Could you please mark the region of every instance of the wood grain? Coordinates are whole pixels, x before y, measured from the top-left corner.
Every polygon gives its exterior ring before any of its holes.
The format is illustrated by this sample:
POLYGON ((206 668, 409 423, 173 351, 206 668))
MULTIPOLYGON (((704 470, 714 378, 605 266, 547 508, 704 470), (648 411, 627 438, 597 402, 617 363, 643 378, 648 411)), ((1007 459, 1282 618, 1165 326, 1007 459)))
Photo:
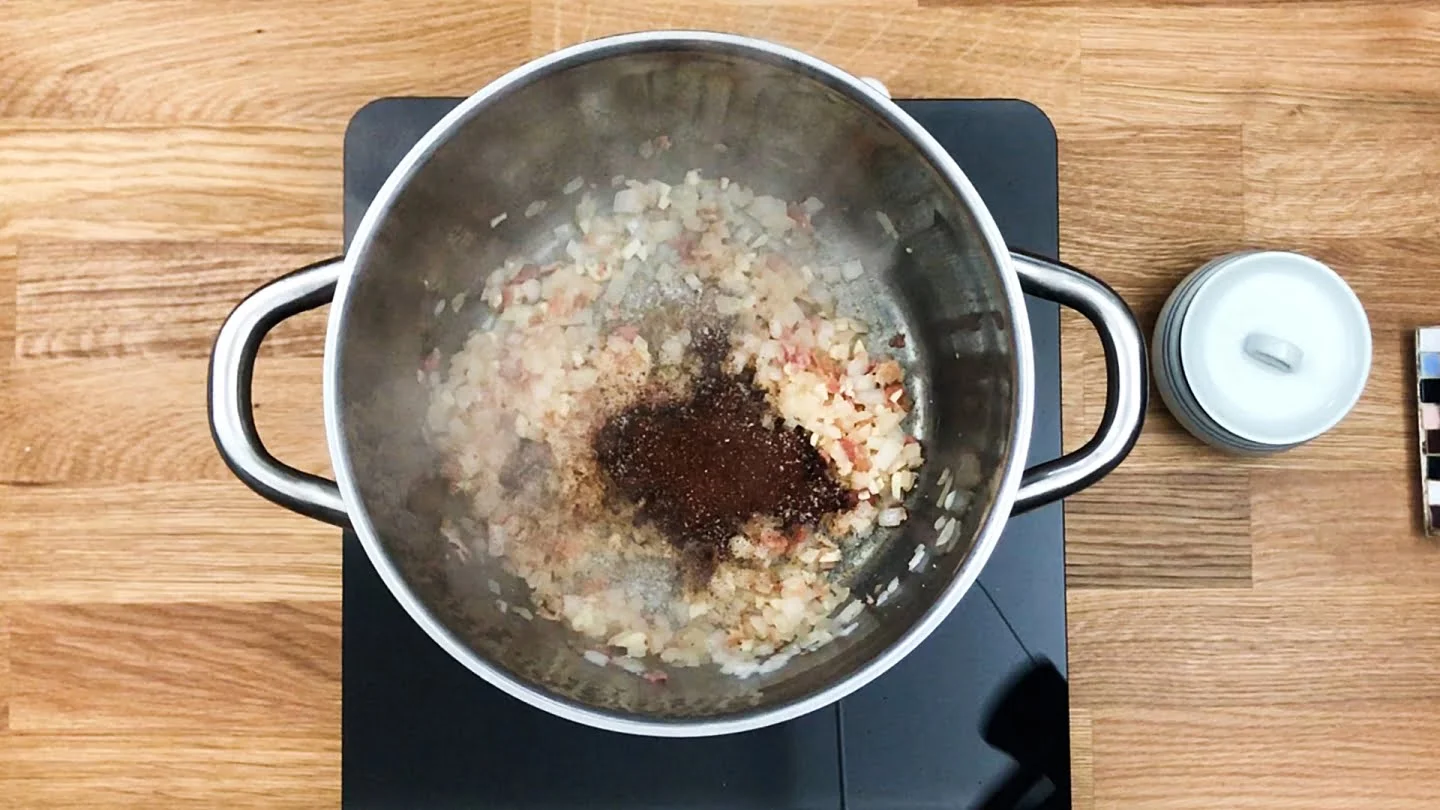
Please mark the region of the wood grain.
MULTIPOLYGON (((250 244, 239 246, 201 242, 26 242, 17 257, 15 304, 16 356, 23 359, 141 356, 208 357, 219 325, 234 306, 254 289, 285 272, 328 257, 329 246, 250 244)), ((323 320, 295 318, 282 322, 263 344, 265 352, 284 355, 319 355, 323 349, 323 320)))
MULTIPOLYGON (((1242 460, 1202 447, 1153 402, 1142 439, 1120 471, 1068 503, 1070 675, 1077 808, 1431 808, 1439 791, 1440 547, 1417 534, 1410 331, 1436 321, 1440 144, 1440 6, 1420 0, 1217 3, 1213 0, 907 0, 531 1, 11 0, 0 9, 0 790, 4 808, 335 807, 339 800, 338 661, 339 533, 266 504, 235 481, 215 454, 204 417, 206 353, 224 314, 258 283, 340 249, 342 135, 351 112, 383 94, 466 94, 528 57, 607 32, 697 26, 764 36, 883 80, 899 96, 1028 98, 1050 115, 1060 136, 1062 256, 1113 284, 1149 326, 1175 283, 1212 256, 1248 246, 1300 249, 1336 267, 1364 302, 1374 332, 1373 376, 1355 412, 1321 440, 1277 456, 1242 460)), ((256 369, 257 420, 275 455, 306 469, 329 470, 319 405, 322 310, 277 328, 256 369)), ((1079 446, 1104 409, 1103 355, 1082 318, 1062 317, 1066 446, 1079 446)))
POLYGON ((55 602, 270 601, 284 599, 335 600, 339 597, 340 534, 334 529, 280 510, 254 496, 236 481, 78 485, 0 485, 0 604, 26 601, 55 602))
MULTIPOLYGON (((1433 218, 1415 209, 1413 200, 1394 190, 1408 188, 1433 189, 1440 179, 1440 112, 1398 114, 1390 109, 1357 118, 1347 114, 1299 107, 1284 117, 1246 123, 1244 212, 1248 234, 1269 239, 1313 237, 1317 232, 1331 237, 1434 237, 1433 218), (1295 172, 1293 162, 1296 149, 1304 149, 1314 162, 1305 172, 1295 172)), ((1432 75, 1440 80, 1440 69, 1432 75)))
POLYGON ((1330 108, 1344 115, 1361 115, 1380 109, 1402 108, 1406 114, 1433 110, 1440 67, 1440 10, 1427 3, 1306 2, 1181 4, 1160 2, 1133 6, 1108 3, 1087 7, 1082 19, 1082 74, 1088 118, 1118 123, 1172 126, 1177 123, 1236 123, 1300 105, 1330 108))
POLYGON ((1131 302, 1148 333, 1167 294, 1183 277, 1212 257, 1242 247, 1245 234, 1244 210, 1235 203, 1243 198, 1242 132, 1239 126, 1223 126, 1150 128, 1075 125, 1065 129, 1061 142, 1061 181, 1062 252, 1071 262, 1100 274, 1131 302), (1136 195, 1165 201, 1164 205, 1136 207, 1136 195))
POLYGON ((529 12, 522 3, 435 3, 424 0, 366 0, 338 5, 283 2, 195 2, 191 0, 128 0, 101 3, 76 0, 7 0, 0 75, 12 80, 0 100, 0 117, 68 119, 83 122, 250 122, 266 126, 304 121, 343 122, 354 110, 375 97, 389 95, 466 95, 525 59, 529 12))
POLYGON ((10 622, 8 609, 0 609, 0 736, 9 729, 9 707, 12 690, 10 670, 10 647, 9 640, 10 622))
POLYGON ((827 3, 818 18, 814 2, 754 3, 716 3, 699 0, 676 0, 644 7, 620 0, 536 0, 532 20, 532 51, 539 53, 603 35, 645 29, 701 28, 722 30, 764 37, 828 59, 856 74, 877 77, 898 97, 983 97, 996 95, 1029 99, 1051 111, 1071 109, 1078 87, 1068 79, 1078 62, 1080 44, 1078 14, 1074 8, 1014 8, 990 3, 963 9, 920 10, 892 0, 827 3))
MULTIPOLYGON (((1148 336, 1168 292, 1191 271, 1211 257, 1236 249, 1244 237, 1243 213, 1235 203, 1242 196, 1240 128, 1235 126, 1142 127, 1079 123, 1065 127, 1061 142, 1061 181, 1062 255, 1070 262, 1101 276, 1128 300, 1148 336), (1135 206, 1137 194, 1166 201, 1164 205, 1135 206)), ((1230 468, 1229 459, 1195 451, 1193 440, 1164 413, 1156 399, 1147 417, 1149 427, 1131 463, 1177 474, 1149 484, 1149 488, 1179 487, 1163 496, 1180 503, 1185 494, 1183 472, 1198 467, 1230 468), (1167 446, 1178 448, 1173 454, 1160 449, 1167 446)), ((1066 340, 1085 344, 1082 396, 1087 414, 1098 420, 1105 397, 1103 354, 1091 328, 1068 330, 1066 340)))
POLYGON ((1134 588, 1163 587, 1248 587, 1251 581, 1250 475, 1244 470, 1175 471, 1167 473, 1121 469, 1067 503, 1066 573, 1068 586, 1134 588))
MULTIPOLYGON (((7 413, 14 413, 0 439, 0 480, 24 483, 108 483, 235 481, 217 454, 208 429, 205 393, 208 358, 167 359, 138 357, 21 362, 12 371, 12 383, 0 396, 7 413)), ((260 357, 255 371, 256 424, 272 452, 292 465, 326 475, 330 466, 324 438, 320 357, 260 357)), ((304 354, 314 351, 307 343, 304 354)))
POLYGON ((1328 590, 1365 593, 1378 590, 1440 593, 1440 546, 1418 534, 1420 492, 1417 473, 1414 469, 1347 475, 1344 498, 1307 486, 1302 478, 1269 471, 1253 473, 1252 522, 1254 537, 1254 569, 1257 588, 1274 589, 1328 590))
POLYGON ((18 256, 13 246, 0 241, 0 393, 10 388, 10 373, 15 344, 16 281, 17 276, 18 256))
POLYGON ((1093 810, 1095 806, 1094 796, 1093 719, 1088 709, 1072 707, 1071 716, 1071 810, 1093 810))
POLYGON ((1320 588, 1313 590, 1164 589, 1115 591, 1071 589, 1068 604, 1069 633, 1086 640, 1070 649, 1072 695, 1083 706, 1190 708, 1305 704, 1367 700, 1428 700, 1440 698, 1440 684, 1433 676, 1440 635, 1440 594, 1370 589, 1359 592, 1320 588))
POLYGON ((1440 702, 1367 700, 1354 703, 1292 706, 1256 705, 1193 710, 1107 709, 1095 712, 1092 723, 1097 808, 1161 807, 1179 810, 1309 808, 1316 810, 1350 810, 1357 807, 1409 810, 1431 809, 1440 790, 1440 775, 1421 765, 1432 758, 1434 741, 1440 736, 1440 702), (1144 750, 1143 760, 1129 752, 1144 750))
POLYGON ((283 730, 296 735, 334 730, 339 720, 339 696, 335 681, 339 672, 338 603, 259 603, 241 604, 31 604, 15 606, 9 615, 11 672, 10 729, 14 732, 103 732, 120 728, 150 731, 227 731, 283 730))
POLYGON ((29 239, 92 241, 113 240, 227 239, 331 244, 337 251, 340 241, 340 126, 310 127, 267 125, 135 125, 95 127, 73 122, 41 122, 0 122, 0 165, 5 166, 5 183, 0 185, 0 243, 29 239))
POLYGON ((233 733, 198 729, 180 733, 157 733, 117 730, 107 733, 36 733, 0 735, 0 772, 12 807, 34 810, 93 807, 150 809, 158 807, 212 807, 221 801, 225 807, 292 808, 299 810, 339 806, 340 749, 338 731, 303 735, 274 732, 233 733))

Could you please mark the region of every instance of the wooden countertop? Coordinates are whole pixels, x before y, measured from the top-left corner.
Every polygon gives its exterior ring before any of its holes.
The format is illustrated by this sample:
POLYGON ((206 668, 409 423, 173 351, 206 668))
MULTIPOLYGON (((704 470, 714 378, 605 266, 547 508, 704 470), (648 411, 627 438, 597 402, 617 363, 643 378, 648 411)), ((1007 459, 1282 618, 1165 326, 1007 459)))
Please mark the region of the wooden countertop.
MULTIPOLYGON (((1440 549, 1417 531, 1410 330, 1439 320, 1440 7, 1422 2, 1186 3, 749 0, 678 0, 635 11, 631 2, 364 0, 360 2, 103 2, 7 0, 0 11, 0 798, 4 807, 335 807, 339 791, 340 534, 260 501, 228 474, 206 432, 204 384, 209 343, 226 312, 255 285, 340 249, 342 128, 366 100, 388 94, 466 95, 506 69, 561 45, 619 30, 686 26, 733 30, 777 39, 886 82, 898 96, 1014 96, 1038 103, 1056 123, 1061 146, 1062 256, 1110 281, 1150 324, 1170 287, 1208 257, 1248 245, 1302 249, 1334 265, 1362 297, 1375 331, 1374 372, 1359 408, 1333 433, 1300 450, 1257 461, 1221 457, 1190 440, 1157 405, 1135 454, 1104 483, 1070 501, 1067 553, 1077 808, 1436 808, 1440 796, 1440 549)), ((257 386, 262 431, 278 455, 311 470, 327 470, 319 404, 322 313, 280 328, 260 363, 257 386)), ((1098 346, 1074 317, 1065 331, 1067 435, 1075 443, 1098 415, 1103 395, 1098 346)))

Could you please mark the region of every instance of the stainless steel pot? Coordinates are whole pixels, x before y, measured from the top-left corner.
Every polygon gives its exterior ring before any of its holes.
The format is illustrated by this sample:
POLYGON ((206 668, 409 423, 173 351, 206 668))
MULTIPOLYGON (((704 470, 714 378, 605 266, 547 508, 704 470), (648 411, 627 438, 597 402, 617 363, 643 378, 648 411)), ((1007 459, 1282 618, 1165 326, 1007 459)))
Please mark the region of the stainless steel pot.
POLYGON ((753 39, 709 33, 657 31, 596 40, 540 58, 499 79, 469 98, 425 135, 396 168, 367 211, 347 255, 282 276, 242 301, 220 330, 211 361, 209 391, 212 434, 229 467, 258 494, 297 512, 355 530, 375 568, 404 609, 447 652, 491 685, 556 715, 609 730, 662 736, 703 736, 760 728, 830 704, 880 675, 922 642, 973 585, 1011 515, 1071 494, 1105 475, 1129 452, 1141 427, 1148 387, 1143 340, 1129 309, 1105 284, 1071 267, 1008 250, 982 200, 946 152, 879 89, 803 53, 753 39), (585 644, 556 622, 523 622, 495 607, 483 561, 461 565, 447 555, 437 527, 444 514, 460 508, 436 474, 441 464, 422 433, 427 393, 416 382, 417 363, 434 347, 453 351, 484 309, 437 318, 435 303, 478 286, 477 270, 535 245, 557 223, 543 215, 514 228, 491 230, 490 218, 554 196, 571 177, 654 176, 639 164, 635 145, 662 132, 671 135, 668 170, 702 166, 788 200, 812 195, 843 203, 824 237, 859 250, 878 266, 869 308, 911 336, 917 428, 927 456, 904 529, 861 571, 856 588, 876 587, 899 575, 903 586, 853 633, 770 674, 741 681, 708 668, 674 669, 665 688, 582 661, 585 644), (1097 326, 1107 358, 1107 404, 1099 431, 1077 452, 1026 470, 1034 386, 1025 292, 1072 306, 1097 326), (324 362, 324 411, 336 482, 298 471, 271 457, 257 437, 249 392, 258 343, 279 320, 332 302, 324 362), (919 574, 905 566, 916 544, 935 544, 946 479, 965 490, 948 511, 959 521, 960 541, 919 574), (873 214, 886 211, 901 236, 898 246, 873 214))

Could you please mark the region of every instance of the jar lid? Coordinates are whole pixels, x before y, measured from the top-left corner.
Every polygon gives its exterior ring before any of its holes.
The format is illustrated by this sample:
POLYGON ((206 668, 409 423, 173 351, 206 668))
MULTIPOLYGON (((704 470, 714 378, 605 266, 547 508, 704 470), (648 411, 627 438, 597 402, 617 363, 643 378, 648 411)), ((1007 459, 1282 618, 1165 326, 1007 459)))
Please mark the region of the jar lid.
POLYGON ((1214 269, 1190 301, 1181 323, 1180 356, 1184 376, 1199 405, 1219 426, 1241 438, 1268 445, 1292 445, 1314 438, 1337 424, 1359 400, 1370 371, 1372 342, 1368 318, 1357 297, 1343 279, 1327 266, 1307 256, 1288 252, 1264 251, 1239 256, 1214 269))

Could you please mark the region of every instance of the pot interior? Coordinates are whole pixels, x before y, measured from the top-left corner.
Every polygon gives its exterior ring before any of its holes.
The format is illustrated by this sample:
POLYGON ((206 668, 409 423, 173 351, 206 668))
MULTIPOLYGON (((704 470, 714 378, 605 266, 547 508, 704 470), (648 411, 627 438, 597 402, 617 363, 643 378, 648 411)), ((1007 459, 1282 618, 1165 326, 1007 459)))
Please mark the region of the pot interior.
POLYGON ((624 718, 675 723, 759 714, 816 694, 855 673, 903 637, 966 567, 984 563, 971 554, 982 527, 1008 517, 990 514, 1007 459, 1014 453, 1017 372, 1011 305, 977 219, 912 141, 828 75, 762 51, 713 42, 685 42, 641 48, 597 49, 515 82, 469 110, 414 170, 352 251, 349 287, 331 329, 339 329, 336 384, 327 407, 338 409, 345 458, 336 467, 349 474, 362 502, 350 505, 359 531, 371 529, 414 597, 440 626, 474 654, 471 666, 567 704, 624 718), (417 381, 417 370, 434 348, 447 357, 489 313, 479 293, 491 268, 513 255, 541 249, 573 211, 561 191, 577 175, 607 188, 613 174, 677 182, 694 167, 784 199, 821 198, 831 215, 816 224, 825 242, 865 256, 870 286, 842 303, 873 325, 908 337, 901 353, 913 378, 915 432, 927 457, 907 504, 911 518, 872 555, 853 580, 854 593, 874 593, 898 576, 901 587, 882 605, 864 613, 855 632, 770 673, 741 680, 707 667, 666 667, 670 681, 661 688, 613 667, 599 668, 581 658, 594 644, 555 622, 502 613, 488 583, 494 579, 508 605, 527 605, 527 587, 485 554, 459 559, 438 529, 443 518, 462 518, 467 506, 439 475, 443 462, 424 435, 428 389, 417 381), (906 569, 918 544, 933 547, 946 515, 958 521, 954 544, 915 574, 906 569), (663 133, 673 148, 645 158, 638 145, 663 133), (436 307, 463 292, 468 297, 459 311, 436 307), (543 213, 525 218, 533 201, 548 201, 543 213), (882 226, 877 210, 892 221, 898 240, 882 226), (506 225, 492 228, 491 221, 504 212, 506 225))

